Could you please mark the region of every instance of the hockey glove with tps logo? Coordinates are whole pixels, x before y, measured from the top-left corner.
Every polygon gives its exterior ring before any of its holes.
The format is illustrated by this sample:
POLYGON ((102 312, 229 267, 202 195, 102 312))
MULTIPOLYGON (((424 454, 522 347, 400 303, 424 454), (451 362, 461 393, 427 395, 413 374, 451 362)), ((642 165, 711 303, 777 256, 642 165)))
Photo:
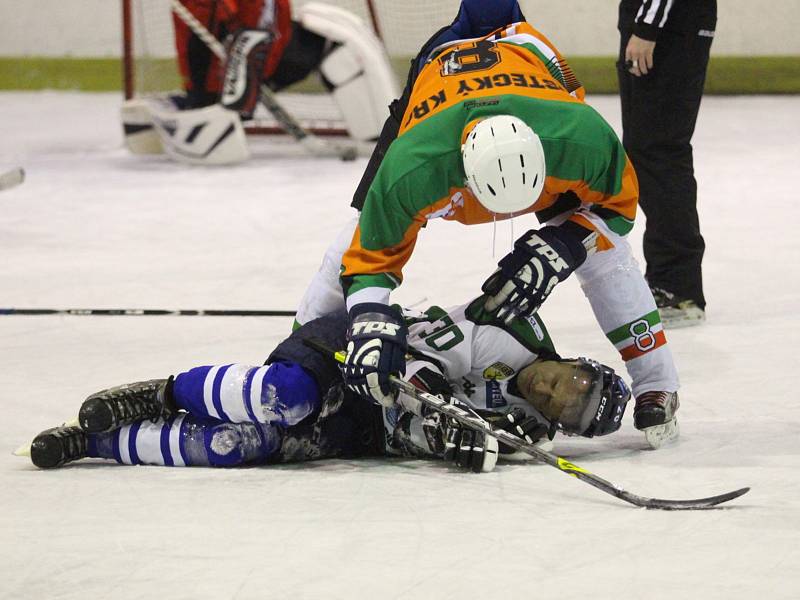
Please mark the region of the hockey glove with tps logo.
POLYGON ((353 307, 349 312, 350 321, 348 336, 347 355, 341 366, 347 387, 360 395, 387 407, 394 405, 397 394, 390 384, 389 376, 405 374, 405 358, 408 331, 399 312, 389 306, 379 303, 362 303, 353 307))
POLYGON ((586 260, 587 252, 578 236, 560 227, 548 226, 538 230, 530 230, 515 242, 513 251, 504 257, 498 264, 499 268, 483 283, 482 290, 488 297, 485 303, 485 309, 489 312, 496 311, 496 317, 507 322, 518 316, 525 317, 529 316, 538 310, 557 283, 563 281, 579 266, 586 260))

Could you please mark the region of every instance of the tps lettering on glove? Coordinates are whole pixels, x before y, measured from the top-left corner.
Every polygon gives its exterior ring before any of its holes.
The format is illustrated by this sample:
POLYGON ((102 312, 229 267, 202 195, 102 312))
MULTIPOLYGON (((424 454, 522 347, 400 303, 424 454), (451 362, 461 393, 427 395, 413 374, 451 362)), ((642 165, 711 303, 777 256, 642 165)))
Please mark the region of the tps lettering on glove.
POLYGON ((565 280, 586 259, 587 253, 582 243, 572 234, 552 225, 538 230, 530 230, 515 242, 513 251, 504 257, 498 264, 499 268, 483 283, 482 290, 488 296, 484 308, 489 312, 496 312, 496 317, 507 322, 518 316, 524 317, 529 316, 538 310, 557 283, 565 280))
POLYGON ((408 331, 399 312, 386 305, 378 303, 363 303, 353 307, 350 312, 350 323, 348 334, 347 356, 341 366, 346 385, 352 390, 364 397, 387 407, 394 405, 398 393, 391 387, 389 379, 389 375, 402 375, 405 371, 405 358, 408 331))

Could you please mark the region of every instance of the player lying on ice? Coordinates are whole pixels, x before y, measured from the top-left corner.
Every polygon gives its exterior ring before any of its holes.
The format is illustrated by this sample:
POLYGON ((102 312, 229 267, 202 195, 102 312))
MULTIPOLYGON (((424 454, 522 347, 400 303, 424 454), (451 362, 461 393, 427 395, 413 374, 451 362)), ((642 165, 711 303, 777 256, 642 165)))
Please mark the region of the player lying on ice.
POLYGON ((535 314, 557 284, 575 273, 603 332, 625 360, 636 402, 633 421, 654 448, 677 436, 678 376, 653 297, 626 241, 637 212, 638 186, 635 172, 613 128, 584 101, 584 90, 555 46, 524 19, 516 0, 463 0, 456 20, 429 40, 413 63, 405 92, 395 103, 352 203, 360 212, 329 249, 298 310, 299 324, 346 304, 351 325, 345 374, 349 385, 356 389, 365 369, 382 383, 369 391, 376 401, 392 405, 388 376, 403 371, 404 334, 396 326, 400 318, 390 305, 390 294, 403 280, 403 268, 413 253, 421 230, 430 219, 440 218, 468 225, 515 217, 532 227, 532 212, 541 224, 523 234, 483 285, 487 310, 500 319, 535 314), (384 324, 364 329, 363 323, 384 324))
MULTIPOLYGON (((348 389, 335 358, 303 343, 310 337, 332 348, 344 348, 348 322, 344 310, 309 322, 277 346, 262 368, 238 364, 196 367, 171 378, 130 384, 92 394, 81 406, 78 426, 62 426, 40 433, 31 444, 31 459, 37 467, 52 468, 86 457, 114 459, 121 463, 179 466, 231 466, 291 462, 337 457, 390 456, 439 457, 476 472, 493 470, 499 452, 512 451, 489 436, 464 427, 425 408, 415 399, 402 394, 390 408, 379 405, 348 389)), ((483 309, 485 298, 446 311, 434 306, 423 313, 406 311, 403 326, 409 333, 404 377, 424 390, 474 410, 493 425, 533 443, 553 437, 556 431, 588 437, 610 434, 619 428, 630 393, 624 381, 610 368, 589 359, 562 360, 555 352, 549 334, 538 316, 511 319, 508 323, 492 319, 483 309)), ((360 384, 371 386, 369 375, 360 384)))

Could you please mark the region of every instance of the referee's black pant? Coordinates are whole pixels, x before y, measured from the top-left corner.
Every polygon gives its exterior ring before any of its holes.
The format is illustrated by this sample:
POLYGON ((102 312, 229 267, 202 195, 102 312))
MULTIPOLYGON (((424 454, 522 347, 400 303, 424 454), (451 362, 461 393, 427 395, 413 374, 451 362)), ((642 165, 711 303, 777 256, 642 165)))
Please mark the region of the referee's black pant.
POLYGON ((684 299, 692 299, 701 307, 705 306, 702 282, 701 264, 705 246, 700 230, 697 209, 697 186, 694 174, 691 142, 702 97, 712 38, 662 31, 656 44, 653 68, 648 75, 637 77, 627 72, 624 55, 631 32, 622 32, 620 54, 617 67, 622 109, 623 143, 637 173, 640 189, 640 204, 647 218, 643 244, 647 279, 651 286, 665 289, 684 299))

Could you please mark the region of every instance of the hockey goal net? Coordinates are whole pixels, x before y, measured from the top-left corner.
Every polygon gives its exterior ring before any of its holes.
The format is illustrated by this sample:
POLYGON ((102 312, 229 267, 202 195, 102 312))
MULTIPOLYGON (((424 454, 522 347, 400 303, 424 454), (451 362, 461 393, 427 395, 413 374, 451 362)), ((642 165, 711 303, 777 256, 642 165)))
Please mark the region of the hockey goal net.
MULTIPOLYGON (((168 92, 181 88, 177 68, 170 0, 122 0, 123 14, 123 65, 126 98, 148 94, 168 92)), ((375 31, 386 47, 400 85, 404 83, 410 58, 414 56, 423 42, 438 29, 453 20, 461 0, 329 0, 294 0, 293 10, 310 1, 332 4, 347 10, 358 16, 375 31)), ((320 85, 314 81, 306 81, 278 95, 284 106, 308 128, 318 134, 343 135, 344 130, 338 111, 320 85)), ((255 133, 280 133, 281 130, 265 111, 259 110, 255 120, 247 129, 255 133)))

